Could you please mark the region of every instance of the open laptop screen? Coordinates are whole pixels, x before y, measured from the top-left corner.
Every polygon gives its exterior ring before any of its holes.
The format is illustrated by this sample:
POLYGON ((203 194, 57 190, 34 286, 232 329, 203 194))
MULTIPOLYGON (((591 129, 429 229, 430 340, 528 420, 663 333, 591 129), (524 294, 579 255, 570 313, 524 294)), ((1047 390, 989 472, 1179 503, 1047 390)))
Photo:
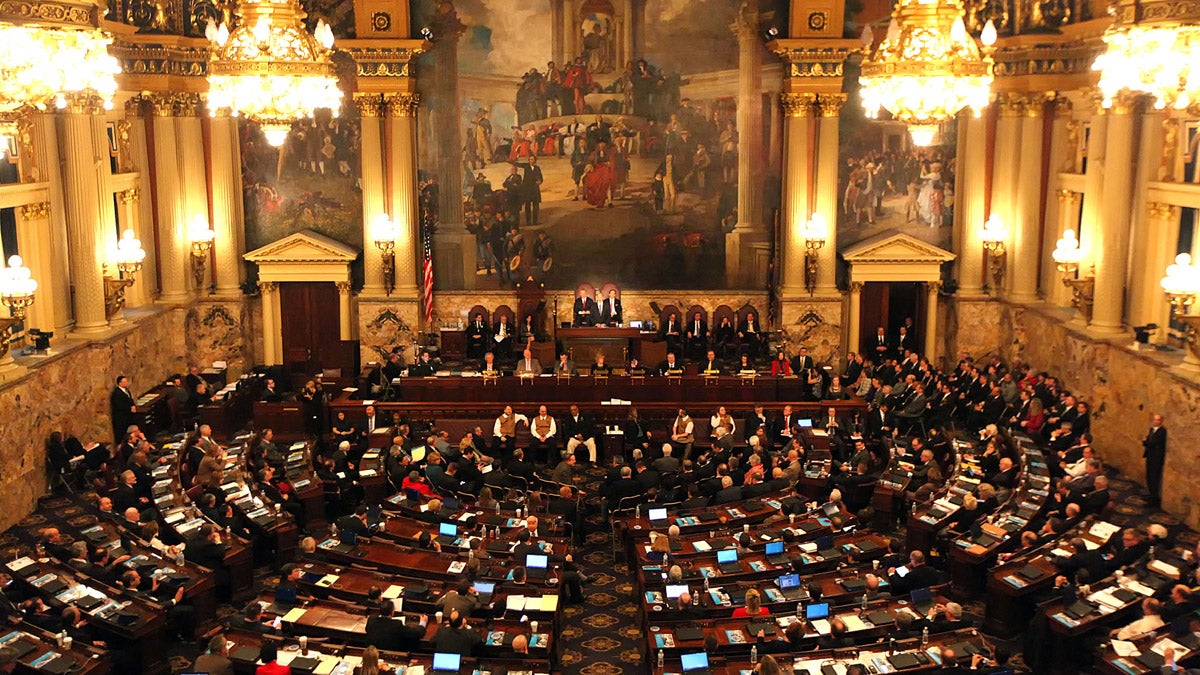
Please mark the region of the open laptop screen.
POLYGON ((718 564, 737 562, 738 559, 737 550, 732 548, 728 549, 722 549, 717 552, 717 560, 718 564))
POLYGON ((681 655, 681 665, 684 672, 707 669, 709 667, 708 660, 708 656, 706 652, 696 652, 698 653, 684 654, 681 655))

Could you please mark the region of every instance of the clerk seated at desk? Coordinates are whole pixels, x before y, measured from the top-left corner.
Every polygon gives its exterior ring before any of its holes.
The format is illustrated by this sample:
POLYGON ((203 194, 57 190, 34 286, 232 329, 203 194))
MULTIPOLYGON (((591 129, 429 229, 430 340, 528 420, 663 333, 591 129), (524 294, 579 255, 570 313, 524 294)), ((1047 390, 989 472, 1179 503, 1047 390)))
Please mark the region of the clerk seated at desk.
POLYGON ((594 299, 589 296, 586 289, 580 289, 578 295, 573 304, 573 325, 576 327, 585 327, 594 325, 597 319, 598 309, 594 299))
POLYGON ((602 325, 614 326, 622 323, 623 310, 620 298, 617 297, 615 289, 610 289, 608 293, 608 297, 602 301, 602 305, 600 309, 600 321, 602 325))
POLYGON ((423 351, 417 361, 408 368, 409 375, 415 377, 428 377, 434 375, 439 364, 433 359, 428 351, 423 351))
POLYGON ((666 360, 660 364, 658 371, 661 376, 679 376, 683 374, 684 368, 682 362, 678 361, 675 352, 668 352, 666 360))
POLYGON ((626 370, 627 374, 632 377, 644 377, 647 373, 645 366, 643 366, 638 358, 634 357, 630 361, 626 370))
POLYGON ((505 314, 501 314, 493 329, 492 338, 493 345, 491 345, 493 351, 503 356, 510 356, 512 352, 513 326, 508 323, 508 316, 505 314))
POLYGON ((717 359, 714 349, 708 349, 704 360, 700 362, 698 367, 700 372, 705 375, 722 375, 722 368, 721 364, 717 359))
POLYGON ((501 372, 494 353, 489 351, 484 354, 482 362, 479 367, 479 371, 486 375, 495 376, 499 376, 501 372))
POLYGON ((566 352, 559 354, 559 358, 554 367, 554 374, 559 376, 566 375, 570 376, 575 374, 575 365, 566 352))
POLYGON ((473 359, 481 358, 488 349, 488 341, 490 337, 490 329, 486 322, 484 322, 482 313, 476 313, 475 317, 468 326, 466 331, 467 341, 467 357, 473 359))
POLYGON ((597 354, 595 362, 591 366, 590 371, 592 376, 607 376, 611 374, 612 368, 606 363, 604 353, 602 352, 597 354))
POLYGON ((531 350, 527 348, 523 350, 522 358, 517 362, 515 370, 516 374, 520 376, 538 376, 542 374, 542 367, 539 360, 533 357, 531 350))

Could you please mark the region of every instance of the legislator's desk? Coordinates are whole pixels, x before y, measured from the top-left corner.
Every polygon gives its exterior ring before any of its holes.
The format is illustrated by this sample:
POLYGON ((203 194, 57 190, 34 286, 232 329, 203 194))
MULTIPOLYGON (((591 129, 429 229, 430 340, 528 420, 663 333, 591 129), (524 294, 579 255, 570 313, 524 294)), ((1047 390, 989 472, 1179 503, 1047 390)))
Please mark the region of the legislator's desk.
POLYGON ((1123 656, 1117 653, 1109 641, 1101 652, 1095 667, 1096 672, 1114 675, 1125 675, 1160 674, 1164 660, 1161 655, 1168 646, 1175 651, 1176 664, 1181 670, 1194 667, 1200 659, 1200 636, 1192 632, 1188 632, 1181 635, 1173 635, 1169 624, 1158 630, 1132 641, 1137 651, 1123 656))
POLYGON ((232 385, 232 390, 228 386, 216 395, 213 402, 199 407, 198 411, 199 423, 210 425, 214 437, 221 441, 231 439, 253 419, 254 403, 259 400, 266 384, 264 375, 244 375, 232 385))
MULTIPOLYGON (((638 328, 597 326, 595 327, 582 327, 560 328, 556 329, 556 337, 576 362, 577 366, 584 367, 592 363, 598 353, 604 353, 607 362, 611 364, 622 364, 632 357, 643 358, 642 349, 643 340, 657 339, 657 332, 644 332, 638 328)), ((658 364, 648 364, 652 368, 658 364)))
POLYGON ((27 622, 23 621, 14 625, 7 625, 0 632, 0 647, 6 647, 18 652, 25 651, 17 660, 18 665, 14 672, 20 673, 24 667, 33 672, 47 672, 42 668, 51 668, 58 672, 69 672, 79 675, 105 675, 112 671, 111 664, 105 656, 105 650, 75 641, 69 648, 59 644, 55 636, 27 622))

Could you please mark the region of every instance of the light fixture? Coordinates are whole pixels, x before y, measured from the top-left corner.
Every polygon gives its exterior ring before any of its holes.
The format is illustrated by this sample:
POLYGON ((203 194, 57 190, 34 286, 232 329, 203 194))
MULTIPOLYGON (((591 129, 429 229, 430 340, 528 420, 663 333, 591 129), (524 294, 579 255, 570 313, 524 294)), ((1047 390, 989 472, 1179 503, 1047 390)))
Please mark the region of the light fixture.
POLYGON ((1185 367, 1192 370, 1200 370, 1200 348, 1197 333, 1200 328, 1200 315, 1191 314, 1190 311, 1200 293, 1200 269, 1193 265, 1190 254, 1182 253, 1176 257, 1175 262, 1167 267, 1165 275, 1161 280, 1161 285, 1171 308, 1172 319, 1185 325, 1184 341, 1187 346, 1184 363, 1185 367))
POLYGON ((142 247, 141 242, 136 237, 132 229, 126 229, 119 240, 117 245, 115 265, 119 275, 115 277, 105 274, 104 279, 104 285, 106 318, 110 319, 125 306, 125 290, 134 284, 136 275, 142 268, 146 253, 142 247))
POLYGON ((992 47, 997 37, 994 24, 989 20, 983 29, 979 43, 967 32, 963 19, 965 12, 960 0, 898 0, 885 37, 873 51, 874 36, 869 25, 864 29, 862 37, 866 57, 861 65, 860 94, 867 116, 875 118, 882 107, 890 112, 893 118, 907 124, 914 145, 923 146, 931 144, 941 123, 951 120, 964 108, 970 107, 976 117, 988 105, 993 77, 992 47))
POLYGON ((381 251, 382 269, 386 294, 390 296, 395 284, 395 241, 398 235, 398 230, 387 214, 381 213, 374 219, 372 228, 375 246, 381 251))
POLYGON ((223 22, 219 27, 210 19, 205 36, 215 45, 209 66, 207 103, 212 114, 222 111, 247 117, 259 124, 269 144, 278 148, 284 143, 293 122, 310 117, 319 109, 329 109, 336 118, 340 110, 342 94, 331 58, 334 36, 328 24, 321 20, 312 34, 307 31, 302 21, 307 15, 296 0, 246 0, 238 6, 236 27, 231 30, 223 22))
POLYGON ((1200 7, 1193 3, 1166 4, 1131 0, 1119 0, 1109 8, 1114 20, 1103 36, 1105 51, 1095 58, 1093 69, 1101 72, 1098 86, 1102 94, 1104 107, 1108 107, 1118 93, 1148 94, 1154 98, 1156 108, 1161 109, 1170 106, 1181 110, 1200 100, 1200 7))
POLYGON ((98 27, 104 10, 89 0, 57 0, 54 4, 0 3, 0 147, 7 147, 8 138, 16 134, 16 119, 27 111, 66 107, 68 95, 96 95, 107 110, 117 89, 116 75, 120 73, 119 62, 106 51, 113 38, 98 27))
POLYGON ((207 261, 213 245, 215 234, 203 216, 197 215, 192 221, 189 227, 188 233, 191 249, 191 267, 196 289, 203 288, 207 261))
POLYGON ((987 219, 982 228, 982 241, 984 249, 988 254, 990 270, 994 285, 998 289, 1001 285, 1005 270, 1007 229, 997 214, 993 213, 987 219))
POLYGON ((38 283, 33 279, 29 268, 24 266, 20 255, 14 255, 9 258, 7 267, 0 270, 0 303, 9 310, 10 317, 0 317, 0 360, 9 354, 9 343, 12 337, 13 329, 24 321, 27 308, 33 303, 38 283))
POLYGON ((1072 291, 1072 306, 1076 308, 1085 321, 1090 321, 1094 298, 1094 275, 1077 276, 1082 260, 1082 253, 1075 231, 1067 228, 1063 233, 1051 255, 1056 264, 1056 268, 1062 275, 1062 283, 1072 291))
POLYGON ((818 252, 825 246, 828 235, 828 229, 823 215, 819 213, 813 213, 804 228, 803 233, 805 244, 805 283, 810 296, 814 293, 817 281, 819 258, 818 252))

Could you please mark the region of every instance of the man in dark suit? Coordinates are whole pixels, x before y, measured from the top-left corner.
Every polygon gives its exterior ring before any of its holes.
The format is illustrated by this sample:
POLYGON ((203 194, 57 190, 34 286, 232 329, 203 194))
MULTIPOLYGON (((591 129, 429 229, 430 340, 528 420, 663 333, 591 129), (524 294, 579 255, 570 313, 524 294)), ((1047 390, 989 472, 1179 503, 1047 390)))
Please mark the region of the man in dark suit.
POLYGON ((660 328, 660 336, 667 344, 668 351, 674 351, 678 349, 681 332, 680 322, 676 314, 673 311, 662 324, 660 328))
POLYGON ((715 351, 711 349, 707 349, 704 359, 698 363, 697 368, 698 372, 702 374, 713 375, 720 375, 722 371, 721 363, 717 359, 715 351))
POLYGON ((488 342, 490 338, 490 329, 486 321, 484 321, 482 313, 476 313, 475 317, 471 321, 466 331, 467 343, 467 357, 470 359, 481 359, 488 349, 488 342))
POLYGON ((565 448, 568 453, 575 453, 580 461, 590 461, 594 463, 597 458, 597 452, 594 426, 588 417, 584 415, 576 404, 572 404, 570 408, 570 414, 561 420, 561 426, 559 430, 566 443, 565 448), (588 454, 586 458, 577 456, 581 446, 588 454))
POLYGON ((580 289, 573 305, 573 322, 576 327, 591 326, 596 323, 598 316, 598 309, 594 300, 588 293, 586 289, 580 289))
POLYGON ((602 324, 609 325, 620 324, 623 319, 623 311, 621 301, 617 295, 615 289, 610 289, 607 298, 603 300, 603 303, 600 309, 600 320, 602 324))
POLYGON ((458 654, 464 656, 473 656, 479 651, 482 645, 482 639, 476 631, 465 623, 464 618, 456 612, 451 612, 447 624, 442 625, 437 631, 432 640, 435 652, 458 654))
POLYGON ((741 500, 743 498, 741 486, 734 485, 733 479, 729 476, 723 476, 721 479, 721 488, 714 497, 713 504, 723 504, 741 500))
POLYGON ((681 375, 683 372, 683 364, 677 359, 676 354, 673 352, 668 352, 666 360, 659 365, 658 372, 661 376, 672 375, 681 375))
POLYGON ((643 494, 643 489, 639 483, 633 479, 632 470, 628 465, 620 468, 620 478, 609 487, 608 494, 611 506, 615 507, 623 499, 631 496, 643 494))
POLYGON ((755 313, 749 312, 746 316, 739 324, 737 333, 741 349, 752 358, 757 358, 761 349, 763 338, 761 325, 758 322, 755 313))
POLYGON ((136 400, 130 388, 129 378, 121 374, 116 381, 116 385, 110 395, 110 410, 111 414, 114 444, 120 444, 124 438, 128 427, 136 423, 136 400))
POLYGON ((366 642, 382 650, 406 652, 416 649, 425 633, 426 617, 422 615, 419 626, 407 626, 398 619, 393 618, 394 610, 394 602, 389 599, 382 599, 380 603, 380 607, 378 616, 369 617, 366 624, 366 642))
POLYGON ((925 564, 925 554, 917 549, 910 553, 907 568, 907 574, 901 576, 895 568, 888 569, 889 583, 893 597, 908 594, 914 589, 931 587, 944 583, 945 577, 940 571, 925 564))
POLYGON ((636 475, 634 479, 641 489, 644 494, 652 489, 658 489, 660 486, 660 476, 659 472, 648 466, 644 460, 638 460, 635 466, 636 471, 636 475))
POLYGON ((359 537, 368 537, 370 534, 370 530, 367 524, 367 510, 366 506, 359 506, 353 514, 340 517, 336 523, 339 532, 354 532, 359 537))
POLYGON ((893 352, 898 359, 903 356, 906 350, 915 350, 915 343, 905 326, 901 326, 893 346, 893 352))
POLYGON ((792 360, 791 366, 793 374, 803 377, 807 377, 807 371, 815 367, 815 363, 811 356, 809 356, 806 347, 801 346, 798 353, 792 360))
POLYGON ((895 424, 893 415, 886 404, 878 407, 878 409, 866 412, 866 431, 868 436, 872 438, 876 438, 890 433, 895 424))
POLYGON ((755 404, 752 413, 748 415, 743 422, 742 428, 744 435, 743 440, 747 442, 750 437, 755 435, 757 431, 760 427, 766 427, 768 432, 772 431, 771 419, 767 414, 762 404, 755 404))
POLYGON ((489 346, 494 353, 506 360, 512 352, 512 344, 514 337, 514 327, 509 323, 507 314, 500 314, 496 323, 493 327, 492 334, 493 337, 492 342, 489 346))
POLYGON ((1161 504, 1161 494, 1162 474, 1165 461, 1167 438, 1167 431, 1163 425, 1164 420, 1162 415, 1155 413, 1152 417, 1152 426, 1142 443, 1144 448, 1143 455, 1145 462, 1146 483, 1152 506, 1157 507, 1161 504))
POLYGON ((702 319, 700 312, 695 312, 687 324, 685 334, 687 345, 687 350, 689 358, 699 360, 705 351, 708 340, 708 329, 707 322, 702 319))

